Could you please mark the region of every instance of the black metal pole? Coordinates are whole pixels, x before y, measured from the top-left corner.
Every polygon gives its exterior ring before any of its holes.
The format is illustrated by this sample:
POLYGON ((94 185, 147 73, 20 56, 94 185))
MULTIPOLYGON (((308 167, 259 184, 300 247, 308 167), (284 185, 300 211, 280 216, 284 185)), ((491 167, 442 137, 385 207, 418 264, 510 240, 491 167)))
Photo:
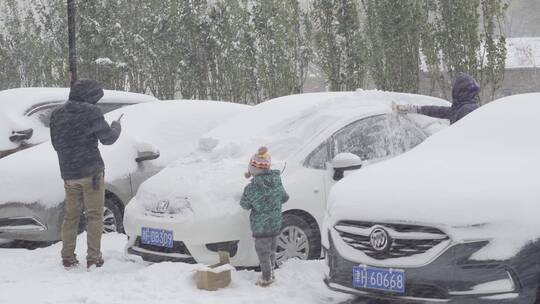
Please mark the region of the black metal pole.
POLYGON ((69 54, 69 76, 71 86, 77 79, 77 61, 76 40, 76 21, 75 17, 76 15, 76 11, 75 0, 67 0, 68 27, 68 32, 69 54))

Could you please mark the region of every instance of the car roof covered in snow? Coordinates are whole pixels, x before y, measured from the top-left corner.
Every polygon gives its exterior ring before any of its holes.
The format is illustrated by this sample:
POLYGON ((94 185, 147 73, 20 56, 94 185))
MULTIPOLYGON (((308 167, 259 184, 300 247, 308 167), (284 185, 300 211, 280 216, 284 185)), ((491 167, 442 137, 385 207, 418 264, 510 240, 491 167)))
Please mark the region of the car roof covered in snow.
MULTIPOLYGON (((298 148, 312 137, 329 128, 333 125, 359 117, 390 112, 392 102, 406 104, 450 106, 449 103, 441 99, 429 96, 369 90, 359 90, 355 92, 329 92, 292 95, 273 99, 254 106, 237 118, 219 126, 203 136, 207 140, 202 140, 200 146, 201 150, 211 150, 217 147, 233 143, 235 147, 244 146, 248 149, 250 153, 256 150, 258 145, 271 145, 273 154, 283 159, 298 148)), ((237 155, 241 151, 235 150, 233 154, 237 155)))
MULTIPOLYGON (((18 131, 30 128, 34 128, 34 134, 32 138, 29 142, 33 144, 39 143, 44 141, 48 135, 47 128, 35 118, 26 117, 25 114, 37 105, 41 105, 53 102, 63 102, 67 101, 69 93, 69 88, 18 88, 0 91, 0 150, 15 148, 17 145, 13 143, 8 139, 12 131, 18 131)), ((119 103, 139 103, 157 101, 156 97, 142 94, 118 91, 104 90, 104 96, 98 103, 106 103, 110 102, 119 103)))
POLYGON ((540 237, 540 222, 537 217, 540 212, 540 140, 538 134, 540 127, 540 93, 511 96, 497 100, 478 109, 450 127, 432 136, 415 148, 395 158, 365 168, 350 175, 335 185, 329 197, 330 227, 341 220, 359 220, 379 223, 392 222, 419 223, 442 228, 455 242, 477 239, 491 239, 490 244, 474 255, 474 259, 502 259, 510 257, 528 242, 540 237))
MULTIPOLYGON (((34 88, 19 88, 0 91, 0 107, 1 113, 10 112, 10 113, 23 114, 33 106, 39 104, 51 102, 64 102, 68 100, 69 92, 70 88, 43 88, 38 87, 34 88)), ((104 97, 98 102, 133 103, 149 102, 158 100, 155 97, 148 95, 136 93, 110 90, 104 90, 104 97)))
MULTIPOLYGON (((162 167, 196 148, 198 137, 225 120, 230 118, 244 110, 250 106, 224 102, 210 101, 160 101, 129 106, 118 109, 105 115, 106 120, 110 122, 123 114, 121 135, 117 142, 110 146, 99 146, 105 163, 105 181, 111 181, 136 171, 138 166, 135 160, 139 152, 150 151, 160 151, 160 158, 150 161, 155 165, 162 167)), ((38 202, 46 206, 54 206, 60 203, 64 196, 63 185, 60 175, 57 155, 49 141, 0 159, 0 167, 2 171, 0 178, 1 189, 0 194, 0 204, 11 202, 31 203, 38 202)))

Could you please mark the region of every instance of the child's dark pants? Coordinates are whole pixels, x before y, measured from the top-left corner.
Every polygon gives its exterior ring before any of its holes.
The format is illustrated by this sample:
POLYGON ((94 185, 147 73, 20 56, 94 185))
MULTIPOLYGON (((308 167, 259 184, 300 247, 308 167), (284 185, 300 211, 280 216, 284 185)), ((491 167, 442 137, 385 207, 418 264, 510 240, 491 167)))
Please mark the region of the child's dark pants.
POLYGON ((255 237, 255 248, 260 262, 260 266, 263 280, 270 281, 272 277, 272 271, 274 267, 276 260, 277 236, 270 237, 255 237))

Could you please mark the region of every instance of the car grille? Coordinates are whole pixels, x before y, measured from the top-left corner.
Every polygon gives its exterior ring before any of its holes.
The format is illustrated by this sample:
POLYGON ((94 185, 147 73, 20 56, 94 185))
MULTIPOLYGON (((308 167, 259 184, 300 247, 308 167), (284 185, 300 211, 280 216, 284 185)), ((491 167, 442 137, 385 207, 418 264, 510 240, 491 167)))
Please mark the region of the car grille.
POLYGON ((413 256, 424 253, 430 249, 449 239, 447 235, 439 229, 431 227, 417 225, 403 224, 395 224, 352 221, 342 221, 333 226, 345 243, 373 258, 380 260, 413 256), (381 252, 374 249, 371 243, 370 238, 371 233, 376 227, 384 229, 389 235, 391 244, 387 249, 381 252))
POLYGON ((164 247, 153 245, 143 244, 141 241, 140 237, 137 237, 134 246, 151 251, 165 253, 174 253, 186 255, 192 256, 191 255, 188 249, 182 241, 174 241, 173 243, 173 247, 171 248, 164 247))

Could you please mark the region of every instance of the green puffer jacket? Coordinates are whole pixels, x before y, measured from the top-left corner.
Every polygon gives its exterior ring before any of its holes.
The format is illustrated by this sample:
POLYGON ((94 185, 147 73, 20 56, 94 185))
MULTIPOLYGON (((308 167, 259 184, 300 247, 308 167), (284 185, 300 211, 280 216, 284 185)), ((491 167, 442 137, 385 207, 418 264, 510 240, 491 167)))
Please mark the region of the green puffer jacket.
POLYGON ((241 207, 247 210, 251 210, 250 219, 252 232, 254 237, 268 237, 278 235, 282 224, 282 204, 288 201, 289 197, 282 184, 279 170, 272 170, 267 173, 255 176, 250 183, 245 188, 240 203, 241 207))

